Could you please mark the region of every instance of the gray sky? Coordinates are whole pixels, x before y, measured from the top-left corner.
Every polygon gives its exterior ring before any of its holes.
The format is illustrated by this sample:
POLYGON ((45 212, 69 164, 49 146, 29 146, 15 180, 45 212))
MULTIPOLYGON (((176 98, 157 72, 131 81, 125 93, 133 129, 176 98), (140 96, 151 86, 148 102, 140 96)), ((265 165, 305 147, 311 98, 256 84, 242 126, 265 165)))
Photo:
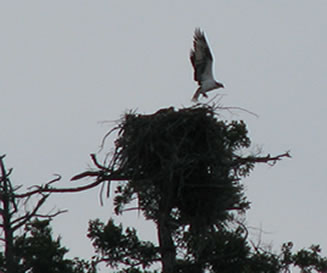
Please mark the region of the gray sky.
MULTIPOLYGON (((28 186, 52 180, 52 174, 59 173, 64 177, 58 186, 71 186, 70 178, 89 167, 89 154, 98 150, 101 139, 113 124, 100 122, 117 120, 126 110, 135 109, 142 113, 150 113, 165 107, 190 106, 192 94, 196 88, 189 59, 194 27, 204 28, 214 54, 217 79, 226 85, 222 102, 226 106, 242 107, 259 114, 259 119, 241 111, 233 117, 226 112, 224 118, 244 119, 249 127, 249 132, 255 146, 262 148, 264 153, 276 154, 291 150, 294 159, 281 161, 275 167, 259 166, 245 182, 252 208, 248 214, 248 225, 262 228, 267 232, 261 239, 278 249, 282 242, 293 240, 296 247, 308 246, 312 243, 320 243, 327 254, 325 209, 327 205, 326 194, 326 148, 324 144, 327 137, 325 126, 326 106, 327 20, 326 15, 327 1, 282 0, 268 1, 189 1, 36 1, 0 1, 0 71, 1 117, 0 152, 7 154, 6 166, 14 168, 13 183, 28 186)), ((86 236, 87 220, 99 217, 106 221, 112 214, 111 200, 106 200, 103 207, 99 206, 98 189, 86 193, 52 196, 47 207, 69 208, 69 213, 58 217, 53 226, 56 233, 62 236, 63 244, 71 249, 70 255, 88 258, 93 250, 86 236)), ((155 238, 156 232, 152 225, 146 223, 135 213, 129 212, 124 217, 124 223, 136 225, 146 240, 155 238)), ((107 142, 106 151, 113 147, 111 142, 107 142)))

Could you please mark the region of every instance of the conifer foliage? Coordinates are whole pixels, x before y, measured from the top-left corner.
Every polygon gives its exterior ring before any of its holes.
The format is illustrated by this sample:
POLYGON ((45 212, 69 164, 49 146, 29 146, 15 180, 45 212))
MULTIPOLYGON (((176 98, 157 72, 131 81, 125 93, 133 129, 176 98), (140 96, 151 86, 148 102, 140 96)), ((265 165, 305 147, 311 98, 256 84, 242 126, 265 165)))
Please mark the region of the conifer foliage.
POLYGON ((111 220, 106 225, 98 220, 90 222, 89 235, 97 252, 97 262, 105 262, 112 267, 116 267, 120 264, 126 267, 119 272, 142 272, 160 260, 162 273, 191 272, 241 272, 247 270, 252 273, 251 261, 255 257, 247 240, 247 231, 242 219, 250 203, 246 200, 241 179, 249 175, 256 163, 274 163, 284 157, 289 157, 288 153, 273 157, 269 155, 262 157, 250 155, 242 156, 251 144, 244 121, 222 121, 213 107, 203 105, 177 110, 173 108, 162 109, 151 115, 127 113, 117 127, 118 136, 115 142, 115 150, 110 162, 102 165, 97 162, 95 155, 91 156, 98 170, 77 175, 74 179, 85 177, 96 177, 96 181, 107 181, 109 186, 112 181, 120 181, 115 191, 114 203, 116 215, 132 208, 128 207, 137 199, 137 209, 143 212, 146 219, 151 220, 156 224, 158 232, 158 246, 138 240, 135 230, 126 229, 125 231, 111 220))

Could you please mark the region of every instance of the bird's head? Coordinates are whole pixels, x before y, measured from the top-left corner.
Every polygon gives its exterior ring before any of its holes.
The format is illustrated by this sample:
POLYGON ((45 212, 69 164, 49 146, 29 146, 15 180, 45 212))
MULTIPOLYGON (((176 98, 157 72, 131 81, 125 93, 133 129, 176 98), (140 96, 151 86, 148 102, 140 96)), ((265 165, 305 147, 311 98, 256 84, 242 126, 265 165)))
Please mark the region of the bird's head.
POLYGON ((224 85, 222 83, 216 82, 216 88, 224 88, 224 85))

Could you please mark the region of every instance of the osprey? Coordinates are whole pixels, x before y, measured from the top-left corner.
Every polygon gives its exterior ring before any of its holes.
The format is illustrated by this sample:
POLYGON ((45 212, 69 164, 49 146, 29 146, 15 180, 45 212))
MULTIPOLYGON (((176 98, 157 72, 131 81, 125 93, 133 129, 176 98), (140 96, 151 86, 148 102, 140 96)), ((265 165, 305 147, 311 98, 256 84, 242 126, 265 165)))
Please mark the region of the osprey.
POLYGON ((212 90, 220 88, 224 88, 223 84, 218 82, 214 79, 212 71, 213 61, 213 57, 203 32, 198 28, 196 28, 194 34, 193 49, 191 50, 190 57, 191 62, 194 69, 194 80, 198 82, 199 86, 194 95, 192 101, 196 102, 201 94, 205 97, 208 97, 206 93, 212 90))

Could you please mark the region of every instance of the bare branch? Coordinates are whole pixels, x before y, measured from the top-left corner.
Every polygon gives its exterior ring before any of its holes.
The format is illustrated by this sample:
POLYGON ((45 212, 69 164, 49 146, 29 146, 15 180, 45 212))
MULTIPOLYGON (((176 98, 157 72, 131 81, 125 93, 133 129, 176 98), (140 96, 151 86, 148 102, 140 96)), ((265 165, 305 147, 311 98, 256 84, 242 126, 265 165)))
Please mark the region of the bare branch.
MULTIPOLYGON (((106 181, 123 181, 131 179, 132 178, 121 171, 120 170, 111 172, 110 172, 108 168, 106 172, 100 171, 90 171, 84 172, 73 177, 70 179, 73 181, 88 177, 95 177, 99 178, 97 180, 101 182, 106 181)), ((134 179, 136 178, 134 177, 133 177, 134 179)))
POLYGON ((102 199, 104 187, 104 183, 102 183, 99 195, 100 201, 100 205, 103 206, 103 197, 102 199))
POLYGON ((7 170, 6 175, 8 178, 10 176, 13 170, 13 168, 11 168, 7 170))
POLYGON ((79 180, 86 177, 97 177, 99 176, 101 172, 97 171, 88 171, 84 172, 74 176, 74 177, 71 178, 71 181, 79 180))
POLYGON ((43 218, 53 218, 60 214, 68 212, 68 210, 58 210, 57 212, 50 214, 45 214, 47 215, 41 214, 37 214, 33 215, 36 217, 43 218))
POLYGON ((22 188, 23 186, 24 185, 20 185, 16 186, 12 189, 15 191, 16 191, 22 188))
POLYGON ((113 128, 108 132, 107 132, 103 138, 100 146, 100 150, 99 150, 100 152, 103 148, 106 140, 109 135, 118 129, 120 129, 120 126, 117 126, 113 128))
POLYGON ((41 199, 39 200, 34 208, 31 212, 27 212, 25 215, 18 218, 13 221, 12 222, 12 230, 16 230, 25 224, 33 217, 37 214, 38 211, 44 203, 49 196, 48 193, 47 195, 43 195, 41 199))
POLYGON ((139 211, 141 210, 140 207, 132 207, 130 208, 122 209, 121 212, 134 211, 136 210, 139 211))
MULTIPOLYGON (((28 197, 35 194, 46 193, 70 193, 79 192, 90 189, 95 187, 110 177, 105 176, 104 178, 98 179, 94 182, 83 186, 71 188, 57 188, 49 187, 49 185, 61 179, 58 177, 52 180, 46 184, 45 185, 37 186, 32 186, 37 189, 25 193, 19 194, 15 194, 15 197, 20 198, 28 197)), ((92 172, 91 176, 100 176, 98 175, 102 173, 100 172, 92 172), (97 173, 97 175, 93 174, 93 173, 97 173)), ((78 174, 77 176, 73 177, 75 181, 76 180, 81 178, 75 178, 79 176, 78 174)), ((82 177, 87 177, 87 175, 83 175, 82 177)))
POLYGON ((291 158, 289 151, 288 151, 283 154, 282 154, 275 156, 271 156, 269 153, 267 156, 263 157, 258 157, 250 156, 242 158, 243 157, 239 157, 235 160, 237 160, 237 163, 267 163, 273 165, 278 161, 279 161, 286 157, 289 158, 291 158))
POLYGON ((256 117, 257 119, 259 116, 259 115, 253 112, 241 107, 234 106, 234 107, 232 106, 230 107, 221 107, 218 109, 225 110, 226 110, 232 114, 232 110, 239 110, 247 113, 256 117))
MULTIPOLYGON (((60 180, 61 180, 61 175, 57 174, 54 174, 56 177, 53 179, 47 182, 44 186, 46 188, 50 186, 48 185, 50 185, 60 180)), ((29 186, 28 190, 35 188, 37 188, 37 189, 41 187, 37 185, 34 185, 30 187, 29 186)))
POLYGON ((97 161, 96 156, 95 154, 92 154, 90 155, 92 160, 96 167, 97 167, 102 170, 106 171, 108 170, 107 168, 103 166, 97 161))

